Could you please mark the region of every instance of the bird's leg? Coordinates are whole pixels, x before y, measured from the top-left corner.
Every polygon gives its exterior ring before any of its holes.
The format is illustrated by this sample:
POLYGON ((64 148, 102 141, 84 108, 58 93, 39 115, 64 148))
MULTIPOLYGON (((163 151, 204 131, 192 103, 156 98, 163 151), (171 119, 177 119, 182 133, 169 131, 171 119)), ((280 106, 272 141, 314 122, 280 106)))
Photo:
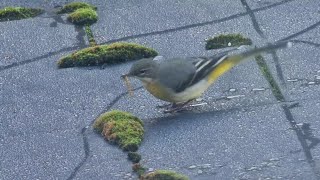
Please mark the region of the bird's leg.
POLYGON ((156 108, 161 109, 162 108, 166 108, 173 105, 172 103, 169 104, 157 105, 156 108))
POLYGON ((173 113, 181 111, 187 109, 185 108, 187 104, 188 104, 192 101, 194 100, 192 99, 185 102, 181 103, 173 103, 171 107, 165 110, 164 113, 173 113))

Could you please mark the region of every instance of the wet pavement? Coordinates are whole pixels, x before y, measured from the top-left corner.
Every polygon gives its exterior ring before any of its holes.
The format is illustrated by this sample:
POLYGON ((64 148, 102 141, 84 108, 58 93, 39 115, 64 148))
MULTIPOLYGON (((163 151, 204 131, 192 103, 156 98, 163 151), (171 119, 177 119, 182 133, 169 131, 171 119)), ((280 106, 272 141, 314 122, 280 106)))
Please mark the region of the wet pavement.
POLYGON ((171 169, 185 174, 194 180, 229 179, 320 179, 320 62, 320 2, 316 0, 301 1, 295 0, 285 0, 261 1, 257 0, 217 1, 167 0, 151 2, 144 0, 123 1, 107 1, 89 0, 85 1, 98 7, 99 21, 91 27, 98 45, 121 41, 134 42, 156 49, 163 57, 212 55, 220 50, 205 51, 205 39, 223 33, 239 33, 251 38, 257 47, 280 40, 289 40, 295 43, 292 48, 263 55, 286 100, 279 102, 275 97, 267 80, 260 71, 256 61, 249 61, 236 67, 221 77, 204 95, 199 101, 207 103, 190 111, 175 115, 163 114, 156 106, 164 103, 149 95, 141 86, 140 82, 133 80, 132 85, 137 89, 132 97, 126 94, 127 90, 119 75, 128 71, 132 63, 107 66, 103 69, 98 67, 58 69, 56 63, 59 58, 89 45, 84 29, 65 22, 66 16, 59 17, 53 13, 54 7, 65 4, 65 0, 34 1, 22 0, 1 0, 0 7, 13 6, 42 7, 47 12, 39 17, 16 21, 0 22, 0 179, 137 179, 131 169, 131 163, 126 159, 127 155, 117 147, 109 144, 98 134, 93 131, 92 123, 101 113, 114 109, 128 111, 141 118, 145 124, 145 136, 138 152, 142 155, 142 162, 150 171, 158 169, 171 169))

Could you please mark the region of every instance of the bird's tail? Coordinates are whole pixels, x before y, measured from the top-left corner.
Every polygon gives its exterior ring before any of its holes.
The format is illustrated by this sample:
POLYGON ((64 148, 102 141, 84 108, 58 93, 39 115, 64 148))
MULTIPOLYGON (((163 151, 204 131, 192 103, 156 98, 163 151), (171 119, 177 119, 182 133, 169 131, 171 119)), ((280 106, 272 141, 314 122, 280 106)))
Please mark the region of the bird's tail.
POLYGON ((273 51, 279 49, 290 47, 292 46, 292 42, 277 42, 279 43, 271 44, 262 47, 249 50, 237 54, 233 54, 227 55, 221 59, 217 62, 213 71, 212 70, 208 77, 209 82, 213 82, 220 76, 241 62, 254 56, 258 55, 262 53, 273 51))

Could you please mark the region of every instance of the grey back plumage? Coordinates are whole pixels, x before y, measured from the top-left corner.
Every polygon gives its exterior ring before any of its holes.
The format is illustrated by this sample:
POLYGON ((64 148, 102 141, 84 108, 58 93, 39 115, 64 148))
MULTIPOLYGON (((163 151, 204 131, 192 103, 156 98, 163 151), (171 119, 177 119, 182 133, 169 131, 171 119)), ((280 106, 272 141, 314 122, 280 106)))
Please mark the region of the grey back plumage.
POLYGON ((158 77, 160 77, 159 82, 168 87, 172 90, 177 93, 184 91, 187 88, 195 84, 206 77, 215 67, 217 63, 221 63, 218 61, 226 55, 224 54, 219 54, 219 56, 213 56, 209 58, 205 57, 200 57, 180 58, 176 58, 165 60, 168 62, 162 63, 159 67, 160 68, 159 72, 158 77))

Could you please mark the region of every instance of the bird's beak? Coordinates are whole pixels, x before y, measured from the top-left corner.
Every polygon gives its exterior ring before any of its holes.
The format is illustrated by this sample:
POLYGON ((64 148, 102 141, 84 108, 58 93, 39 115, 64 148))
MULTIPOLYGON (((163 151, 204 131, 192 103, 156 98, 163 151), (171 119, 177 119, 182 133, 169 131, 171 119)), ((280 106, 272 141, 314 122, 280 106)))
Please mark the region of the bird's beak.
POLYGON ((125 74, 121 75, 121 79, 122 77, 123 79, 127 77, 131 77, 132 76, 129 72, 128 74, 125 74))

